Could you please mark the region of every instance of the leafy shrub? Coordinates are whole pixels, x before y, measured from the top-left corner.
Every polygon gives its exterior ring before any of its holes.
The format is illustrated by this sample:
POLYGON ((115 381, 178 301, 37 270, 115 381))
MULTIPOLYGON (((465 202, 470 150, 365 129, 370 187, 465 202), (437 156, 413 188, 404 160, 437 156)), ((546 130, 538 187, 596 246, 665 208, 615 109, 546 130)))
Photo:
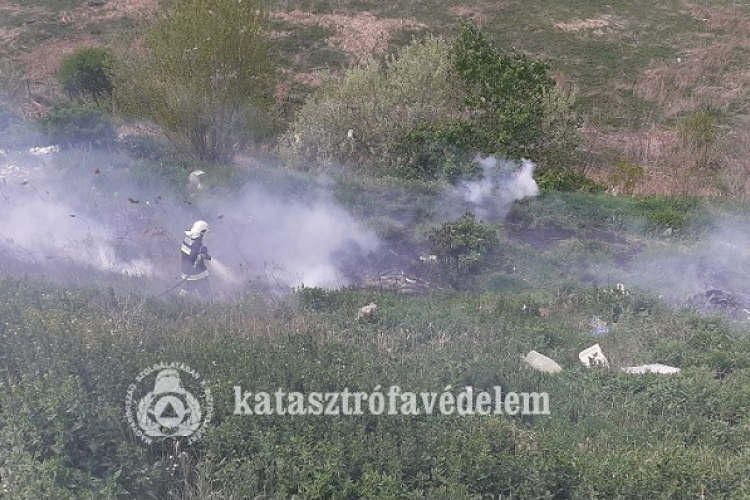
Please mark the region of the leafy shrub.
POLYGON ((465 153, 460 151, 456 148, 438 140, 416 139, 419 134, 414 134, 405 137, 404 141, 409 149, 402 163, 393 169, 396 177, 407 180, 437 181, 442 180, 455 184, 462 180, 470 180, 476 178, 482 174, 482 167, 465 153))
POLYGON ((329 82, 309 98, 298 113, 291 129, 282 139, 282 152, 290 164, 306 169, 337 164, 360 168, 366 163, 373 162, 389 167, 408 160, 414 155, 413 149, 422 150, 423 138, 411 133, 426 123, 435 123, 455 113, 457 103, 451 79, 447 42, 436 38, 430 38, 424 41, 412 43, 387 60, 383 68, 375 63, 347 71, 340 82, 329 82))
POLYGON ((574 110, 575 95, 557 90, 546 65, 517 53, 501 53, 473 26, 465 25, 458 37, 450 42, 434 38, 412 43, 387 60, 383 66, 374 63, 347 71, 341 81, 327 83, 309 98, 298 113, 291 129, 281 140, 281 149, 288 163, 308 170, 337 164, 360 170, 366 169, 411 179, 434 180, 441 177, 441 165, 450 157, 463 161, 478 154, 498 154, 516 159, 527 157, 553 166, 568 167, 574 163, 578 117, 574 110))
POLYGON ((463 23, 459 34, 450 47, 453 66, 464 87, 465 116, 471 116, 465 135, 460 138, 462 148, 490 154, 497 154, 514 159, 529 158, 543 165, 571 166, 561 155, 572 158, 576 145, 576 130, 579 124, 579 118, 573 111, 574 95, 557 92, 554 79, 549 75, 549 66, 541 61, 531 60, 522 54, 514 52, 503 52, 496 49, 477 27, 469 23, 463 23))
POLYGON ((110 76, 110 71, 113 57, 108 50, 100 48, 81 48, 65 58, 62 62, 57 75, 58 81, 69 96, 74 99, 82 100, 91 99, 98 104, 102 99, 111 97, 113 90, 113 86, 110 76))
POLYGON ((114 126, 102 110, 91 104, 80 105, 65 103, 56 103, 47 115, 40 119, 41 130, 50 137, 54 142, 71 146, 87 145, 92 146, 104 146, 112 143, 116 136, 114 126))
POLYGON ((620 193, 626 195, 632 195, 635 188, 638 184, 644 180, 646 174, 645 170, 642 166, 628 162, 627 160, 621 160, 609 174, 609 184, 620 193))
POLYGON ((540 190, 549 191, 568 191, 566 192, 576 191, 592 193, 605 192, 605 187, 598 184, 584 175, 574 171, 553 168, 549 168, 541 171, 536 177, 537 184, 540 190))
POLYGON ((119 411, 87 395, 81 381, 73 377, 56 380, 50 376, 39 380, 22 380, 19 385, 0 384, 0 394, 3 406, 0 410, 0 468, 2 479, 14 499, 56 498, 62 500, 112 498, 122 495, 143 493, 153 486, 158 473, 150 477, 143 467, 144 454, 138 447, 123 443, 119 411))
POLYGON ((130 50, 119 55, 113 74, 118 110, 128 116, 159 125, 182 150, 196 160, 222 164, 229 164, 236 153, 252 141, 262 141, 270 129, 270 108, 276 83, 275 51, 270 36, 269 15, 260 0, 247 0, 239 2, 216 2, 205 0, 177 0, 164 5, 146 28, 141 41, 145 50, 130 50))
POLYGON ((457 221, 444 223, 429 235, 432 253, 436 255, 442 275, 454 288, 462 288, 472 283, 475 276, 488 265, 491 260, 491 252, 497 244, 497 238, 495 228, 476 220, 473 213, 467 212, 457 221))
POLYGON ((693 111, 679 122, 677 127, 680 146, 688 154, 692 170, 713 169, 718 166, 719 154, 717 143, 717 115, 710 111, 693 111))

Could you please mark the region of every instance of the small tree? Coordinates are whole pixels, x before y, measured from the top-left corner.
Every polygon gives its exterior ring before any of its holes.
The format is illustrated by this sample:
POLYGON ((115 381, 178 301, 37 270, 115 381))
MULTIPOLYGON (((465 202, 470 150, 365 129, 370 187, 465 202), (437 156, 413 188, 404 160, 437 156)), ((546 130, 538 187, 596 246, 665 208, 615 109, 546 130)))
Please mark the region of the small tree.
POLYGON ((498 242, 495 229, 491 226, 476 220, 473 212, 467 212, 457 221, 444 223, 430 234, 429 238, 432 253, 436 256, 442 275, 453 288, 463 288, 472 284, 475 276, 487 266, 491 260, 492 251, 498 242))
POLYGON ((92 99, 98 105, 102 99, 112 97, 113 87, 110 75, 110 70, 112 63, 112 54, 106 49, 92 47, 79 49, 63 60, 57 75, 58 81, 70 98, 80 100, 92 99))
POLYGON ((575 132, 579 122, 577 115, 571 112, 573 103, 557 91, 555 81, 549 74, 549 66, 541 61, 531 60, 521 53, 498 51, 476 26, 465 22, 450 49, 454 68, 463 84, 468 118, 464 119, 468 126, 464 128, 461 136, 454 139, 467 149, 519 159, 525 157, 542 163, 545 149, 551 146, 557 155, 574 150, 576 145, 575 132))
POLYGON ((159 14, 144 36, 143 42, 146 52, 126 59, 116 70, 115 91, 118 105, 125 114, 161 125, 176 145, 186 147, 193 157, 201 161, 227 163, 248 142, 263 135, 268 127, 268 109, 272 101, 275 79, 274 53, 269 34, 268 17, 260 0, 173 0, 167 9, 159 14))
POLYGON ((298 113, 290 132, 282 138, 282 150, 289 163, 305 167, 335 163, 355 167, 364 164, 378 164, 388 169, 398 164, 409 152, 405 144, 413 137, 414 132, 425 124, 435 124, 457 116, 461 97, 455 95, 455 83, 451 80, 448 42, 437 38, 430 38, 407 45, 381 65, 373 62, 366 66, 349 69, 340 81, 329 82, 309 97, 298 113))
POLYGON ((290 163, 309 168, 334 163, 359 168, 365 165, 370 172, 379 167, 380 173, 432 180, 445 177, 443 172, 452 168, 444 164, 453 161, 462 164, 479 154, 495 154, 513 159, 528 158, 543 166, 564 167, 575 164, 579 118, 574 109, 575 96, 557 89, 546 64, 532 60, 521 54, 499 52, 474 25, 466 24, 456 38, 450 41, 432 38, 407 45, 381 65, 376 63, 348 70, 341 80, 324 85, 308 99, 297 115, 290 131, 281 141, 283 153, 290 163))

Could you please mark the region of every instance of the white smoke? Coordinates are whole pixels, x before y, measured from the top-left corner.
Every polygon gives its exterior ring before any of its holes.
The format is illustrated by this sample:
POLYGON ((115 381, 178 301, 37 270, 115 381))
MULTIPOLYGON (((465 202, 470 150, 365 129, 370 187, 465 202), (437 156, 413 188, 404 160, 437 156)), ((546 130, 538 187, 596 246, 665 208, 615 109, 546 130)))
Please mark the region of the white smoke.
POLYGON ((451 195, 468 203, 479 219, 503 219, 513 202, 529 197, 533 197, 539 195, 539 189, 533 175, 536 165, 531 161, 523 159, 519 165, 511 161, 499 159, 491 156, 486 158, 478 157, 474 160, 482 167, 483 175, 479 180, 465 181, 456 186, 451 195))
POLYGON ((258 183, 249 183, 239 188, 204 189, 191 195, 174 192, 150 177, 138 183, 131 173, 132 162, 112 158, 106 153, 59 151, 54 148, 42 147, 0 156, 0 223, 4 229, 0 244, 0 253, 6 258, 0 269, 8 269, 15 262, 37 267, 39 272, 64 278, 73 273, 80 279, 97 279, 97 274, 86 276, 84 270, 173 281, 179 274, 179 246, 183 232, 197 219, 207 220, 212 228, 205 242, 216 261, 214 268, 216 278, 230 287, 242 286, 259 277, 290 288, 302 285, 334 288, 348 284, 352 265, 378 248, 379 239, 336 203, 322 186, 308 180, 302 194, 284 194, 283 189, 272 191, 258 183))
POLYGON ((270 274, 272 279, 294 286, 300 285, 333 288, 348 284, 347 265, 351 259, 364 258, 379 247, 380 241, 374 233, 367 229, 322 192, 312 199, 304 200, 269 193, 258 185, 247 185, 237 201, 229 205, 224 202, 218 203, 214 210, 221 212, 222 217, 214 224, 222 236, 214 240, 226 256, 231 255, 233 260, 224 259, 230 265, 243 263, 255 272, 261 271, 270 274))

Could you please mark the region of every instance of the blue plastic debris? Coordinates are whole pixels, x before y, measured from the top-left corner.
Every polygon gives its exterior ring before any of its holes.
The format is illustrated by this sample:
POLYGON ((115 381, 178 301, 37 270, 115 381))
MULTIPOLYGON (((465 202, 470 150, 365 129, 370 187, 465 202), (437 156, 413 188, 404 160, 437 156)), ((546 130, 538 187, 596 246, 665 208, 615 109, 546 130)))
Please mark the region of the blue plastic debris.
POLYGON ((598 336, 604 334, 609 333, 610 329, 606 322, 602 321, 599 317, 593 316, 590 324, 591 328, 591 334, 594 336, 598 336))

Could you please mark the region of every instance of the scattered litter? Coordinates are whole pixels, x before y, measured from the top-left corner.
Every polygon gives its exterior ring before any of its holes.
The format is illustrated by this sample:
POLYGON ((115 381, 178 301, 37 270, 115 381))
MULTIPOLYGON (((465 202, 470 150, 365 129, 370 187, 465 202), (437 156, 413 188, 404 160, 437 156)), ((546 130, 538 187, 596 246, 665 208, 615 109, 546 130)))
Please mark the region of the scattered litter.
POLYGON ((680 368, 673 367, 656 363, 658 364, 649 364, 633 367, 623 367, 622 370, 628 373, 635 374, 653 373, 660 374, 672 374, 680 372, 680 368))
POLYGON ((188 178, 191 189, 199 190, 203 188, 201 181, 201 177, 206 173, 201 170, 195 170, 189 174, 188 178))
POLYGON ((59 146, 55 145, 44 147, 35 147, 28 149, 28 153, 35 156, 44 156, 59 152, 59 146))
POLYGON ((407 274, 403 271, 399 270, 390 270, 374 276, 366 276, 360 285, 364 288, 375 288, 383 290, 394 290, 401 294, 410 295, 425 293, 432 288, 430 284, 416 277, 407 274))
POLYGON ((590 324, 591 328, 591 334, 594 336, 598 336, 604 334, 609 333, 610 329, 607 325, 607 323, 603 321, 597 316, 593 316, 590 324))
POLYGON ((539 371, 546 373, 558 373, 562 371, 562 367, 552 359, 541 354, 534 350, 532 350, 523 360, 531 367, 539 371))
POLYGON ((609 363, 602 350, 598 343, 580 352, 579 357, 582 363, 588 367, 596 367, 598 366, 607 368, 609 367, 609 363))
POLYGON ((357 318, 355 319, 359 320, 368 316, 372 315, 377 308, 377 304, 373 302, 363 307, 358 311, 357 318))

